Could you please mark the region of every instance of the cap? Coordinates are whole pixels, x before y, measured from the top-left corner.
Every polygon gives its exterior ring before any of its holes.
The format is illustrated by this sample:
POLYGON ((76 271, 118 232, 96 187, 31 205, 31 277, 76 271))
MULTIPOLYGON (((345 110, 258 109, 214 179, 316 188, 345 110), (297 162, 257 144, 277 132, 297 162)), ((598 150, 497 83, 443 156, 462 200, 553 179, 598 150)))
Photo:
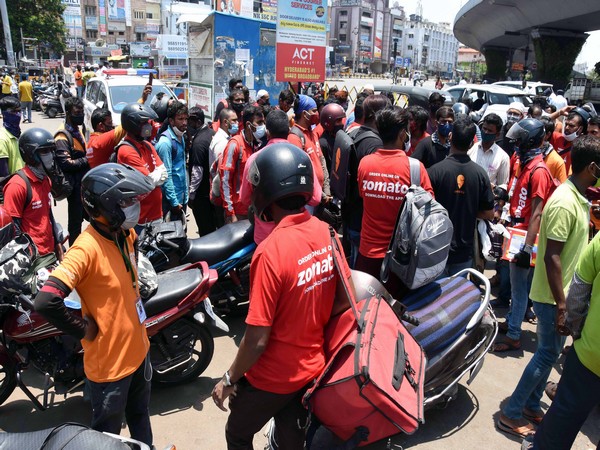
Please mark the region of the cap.
POLYGON ((256 98, 259 99, 265 96, 267 96, 269 95, 267 91, 263 89, 262 89, 258 91, 257 94, 256 98))
POLYGON ((525 114, 526 110, 525 105, 519 102, 513 102, 511 103, 510 103, 508 108, 507 111, 512 109, 517 111, 522 114, 525 114))

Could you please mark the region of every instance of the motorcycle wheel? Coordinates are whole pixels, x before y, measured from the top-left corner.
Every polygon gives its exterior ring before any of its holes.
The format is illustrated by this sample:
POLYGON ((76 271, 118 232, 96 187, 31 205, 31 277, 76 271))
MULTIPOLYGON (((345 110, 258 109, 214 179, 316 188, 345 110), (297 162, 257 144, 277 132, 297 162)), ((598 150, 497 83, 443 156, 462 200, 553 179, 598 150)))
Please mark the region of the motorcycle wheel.
POLYGON ((51 107, 47 109, 46 113, 49 118, 55 118, 58 114, 58 109, 54 107, 51 107))
POLYGON ((6 358, 4 361, 0 362, 0 405, 4 403, 10 396, 16 387, 17 383, 16 370, 16 366, 14 362, 10 359, 6 358))
POLYGON ((150 339, 151 345, 150 351, 153 368, 153 382, 165 385, 172 385, 189 382, 197 378, 208 366, 213 357, 214 349, 214 340, 209 330, 192 319, 186 317, 173 323, 150 339), (191 348, 192 355, 190 361, 172 370, 162 373, 157 372, 163 366, 178 358, 189 354, 191 348))

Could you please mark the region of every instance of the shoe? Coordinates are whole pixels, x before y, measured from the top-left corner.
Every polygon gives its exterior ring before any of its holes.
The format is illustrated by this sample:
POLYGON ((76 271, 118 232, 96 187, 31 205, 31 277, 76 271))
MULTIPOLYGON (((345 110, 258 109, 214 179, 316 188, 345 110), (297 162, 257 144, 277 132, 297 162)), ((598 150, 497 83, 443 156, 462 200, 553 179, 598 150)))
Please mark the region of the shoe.
POLYGON ((493 345, 492 350, 495 353, 501 353, 511 351, 520 350, 521 346, 520 340, 514 340, 506 337, 504 341, 497 342, 493 345))
POLYGON ((535 425, 539 425, 542 422, 544 415, 543 411, 535 411, 525 408, 523 411, 523 417, 535 425))
POLYGON ((529 450, 533 449, 533 442, 535 433, 531 433, 524 438, 521 445, 521 450, 529 450))

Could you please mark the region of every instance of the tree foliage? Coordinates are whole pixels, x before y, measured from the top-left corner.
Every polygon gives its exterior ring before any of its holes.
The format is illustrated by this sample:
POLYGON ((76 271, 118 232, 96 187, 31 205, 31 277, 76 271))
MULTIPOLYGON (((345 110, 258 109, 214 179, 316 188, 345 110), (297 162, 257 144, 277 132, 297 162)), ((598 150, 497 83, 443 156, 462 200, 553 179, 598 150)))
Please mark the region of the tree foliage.
POLYGON ((66 49, 66 29, 63 17, 64 6, 60 0, 15 0, 11 1, 7 1, 7 6, 14 52, 19 52, 21 48, 21 41, 20 28, 25 38, 36 38, 40 46, 46 50, 58 54, 62 54, 66 49))
POLYGON ((596 63, 594 67, 594 71, 596 75, 596 77, 600 77, 600 61, 596 63))

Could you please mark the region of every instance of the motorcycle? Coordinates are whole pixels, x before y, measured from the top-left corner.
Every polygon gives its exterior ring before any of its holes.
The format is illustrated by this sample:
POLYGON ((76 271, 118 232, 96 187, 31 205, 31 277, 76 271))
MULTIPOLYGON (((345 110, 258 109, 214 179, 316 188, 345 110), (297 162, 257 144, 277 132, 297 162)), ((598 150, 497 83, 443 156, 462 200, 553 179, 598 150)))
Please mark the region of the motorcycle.
MULTIPOLYGON (((208 366, 214 353, 214 341, 208 325, 212 325, 228 331, 227 326, 215 316, 207 296, 210 289, 217 279, 216 271, 209 269, 206 263, 200 262, 169 271, 158 275, 158 289, 144 304, 147 317, 145 324, 150 341, 149 354, 153 369, 153 381, 165 385, 179 384, 196 379, 208 366)), ((61 332, 34 311, 33 301, 22 293, 12 297, 5 297, 0 305, 0 404, 5 402, 17 386, 24 392, 38 410, 46 410, 55 394, 68 394, 81 387, 85 381, 83 367, 83 351, 79 340, 61 332), (29 368, 35 368, 44 375, 43 398, 41 403, 25 384, 22 373, 29 368)), ((69 295, 64 304, 76 314, 80 314, 80 304, 69 295)))
POLYGON ((254 239, 253 227, 248 220, 243 220, 223 226, 210 234, 194 239, 188 239, 181 221, 151 223, 146 225, 139 238, 139 249, 150 261, 157 272, 163 271, 182 264, 206 261, 210 268, 217 271, 219 280, 211 290, 211 299, 216 311, 222 314, 243 313, 248 299, 249 287, 249 273, 250 263, 256 246, 254 239))
MULTIPOLYGON (((489 280, 478 271, 471 269, 466 269, 445 280, 456 285, 455 292, 465 295, 467 291, 472 299, 461 318, 459 325, 448 323, 447 305, 442 294, 431 302, 423 303, 423 299, 440 291, 438 281, 410 293, 402 302, 406 309, 402 319, 411 333, 423 347, 427 355, 423 404, 425 411, 435 407, 444 407, 456 397, 458 390, 458 383, 465 375, 470 374, 466 384, 471 384, 483 366, 484 358, 493 344, 498 332, 497 320, 489 303, 491 289, 489 280), (434 332, 438 334, 443 332, 443 328, 455 326, 453 338, 442 344, 432 339, 434 332), (470 275, 475 282, 466 280, 465 275, 470 275), (476 285, 484 285, 482 293, 476 285)), ((337 438, 315 420, 307 431, 307 450, 314 444, 319 448, 348 449, 357 447, 369 431, 359 427, 355 436, 348 443, 336 442, 337 438)), ((351 271, 357 299, 366 299, 376 294, 393 306, 397 301, 388 292, 380 281, 368 274, 357 271, 351 271)), ((276 444, 274 419, 271 419, 267 433, 268 443, 266 449, 276 450, 280 447, 276 444)))

